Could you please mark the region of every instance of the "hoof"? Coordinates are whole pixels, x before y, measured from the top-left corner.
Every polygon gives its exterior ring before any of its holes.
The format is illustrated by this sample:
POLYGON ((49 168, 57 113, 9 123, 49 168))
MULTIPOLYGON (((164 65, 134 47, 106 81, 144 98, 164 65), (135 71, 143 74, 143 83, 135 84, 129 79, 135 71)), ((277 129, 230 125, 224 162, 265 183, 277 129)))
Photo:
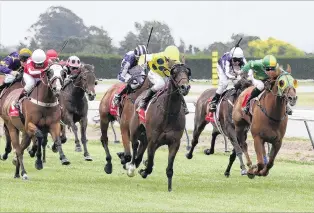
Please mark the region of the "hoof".
POLYGON ((76 146, 75 149, 76 152, 82 152, 82 150, 81 146, 76 146))
POLYGON ((15 158, 13 158, 12 163, 15 167, 17 163, 17 159, 15 158))
POLYGON ((130 177, 134 177, 135 175, 135 169, 136 169, 134 165, 129 163, 126 164, 127 166, 126 165, 127 169, 127 175, 130 177))
POLYGON ((54 143, 51 148, 54 153, 57 153, 58 151, 54 143))
POLYGON ((63 144, 67 142, 67 138, 65 137, 60 137, 61 143, 63 144))
POLYGON ((107 163, 104 169, 104 170, 107 174, 111 174, 112 172, 112 164, 111 163, 107 163))
POLYGON ((141 169, 139 172, 139 174, 143 177, 141 178, 145 178, 143 179, 147 178, 147 172, 146 174, 145 170, 141 169))
POLYGON ((15 174, 14 177, 15 178, 20 178, 20 175, 19 174, 15 174))
POLYGON ((22 177, 22 180, 28 180, 29 179, 27 175, 28 174, 24 174, 22 177))
POLYGON ((224 173, 225 177, 229 178, 230 176, 230 172, 226 172, 224 173))
POLYGON ((209 155, 214 154, 214 151, 212 151, 209 149, 205 149, 204 152, 205 155, 209 155))
POLYGON ((67 158, 63 158, 62 160, 61 158, 61 164, 64 165, 69 165, 70 164, 70 160, 69 162, 67 158))
POLYGON ((241 170, 241 175, 244 176, 242 175, 247 175, 247 171, 248 170, 245 169, 241 170))
POLYGON ((168 188, 168 192, 172 192, 172 188, 168 188))
POLYGON ((84 157, 85 161, 93 161, 92 157, 89 155, 85 156, 84 157))
POLYGON ((3 161, 7 160, 8 156, 8 154, 4 153, 6 154, 0 155, 0 159, 3 161))
POLYGON ((114 142, 115 144, 119 144, 121 142, 119 140, 115 140, 114 142))
POLYGON ((256 174, 247 173, 248 178, 250 179, 254 179, 255 175, 256 174))
POLYGON ((35 167, 38 171, 39 170, 43 169, 43 165, 42 161, 40 161, 36 160, 35 163, 35 167))
POLYGON ((32 159, 35 155, 35 152, 31 150, 28 151, 28 152, 31 158, 32 156, 32 159))
POLYGON ((187 159, 192 159, 193 157, 193 155, 189 153, 187 153, 186 156, 187 159))

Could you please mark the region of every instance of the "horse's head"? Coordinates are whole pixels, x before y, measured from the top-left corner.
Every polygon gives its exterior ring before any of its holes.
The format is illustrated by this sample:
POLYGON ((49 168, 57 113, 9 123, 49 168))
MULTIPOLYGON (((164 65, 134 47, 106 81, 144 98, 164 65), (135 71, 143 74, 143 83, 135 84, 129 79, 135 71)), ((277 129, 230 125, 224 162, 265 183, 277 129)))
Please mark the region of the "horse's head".
POLYGON ((52 64, 47 71, 48 84, 54 95, 58 97, 61 91, 63 84, 63 70, 62 66, 56 63, 54 64, 52 64))
POLYGON ((289 101, 290 105, 293 106, 295 105, 297 100, 296 89, 298 85, 298 84, 297 80, 292 77, 291 72, 291 68, 289 64, 287 67, 287 71, 285 71, 283 70, 277 79, 275 85, 277 88, 277 96, 281 97, 289 101))
POLYGON ((191 76, 191 70, 184 64, 174 64, 176 65, 172 66, 170 73, 171 74, 170 78, 172 82, 173 82, 175 86, 183 96, 185 96, 189 93, 190 87, 189 81, 191 76))
POLYGON ((94 66, 89 64, 83 64, 80 69, 81 69, 81 71, 78 77, 76 82, 75 81, 75 86, 79 86, 83 89, 88 96, 88 97, 90 101, 94 100, 96 96, 95 89, 95 85, 97 85, 96 77, 94 71, 94 66), (77 81, 80 85, 77 85, 77 81))

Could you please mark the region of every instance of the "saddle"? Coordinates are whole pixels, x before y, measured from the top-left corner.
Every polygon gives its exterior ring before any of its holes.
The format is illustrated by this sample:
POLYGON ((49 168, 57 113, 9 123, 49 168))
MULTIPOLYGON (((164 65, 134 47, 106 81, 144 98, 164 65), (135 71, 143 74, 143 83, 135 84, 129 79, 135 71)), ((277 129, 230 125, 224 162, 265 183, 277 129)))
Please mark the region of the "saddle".
POLYGON ((228 93, 228 96, 232 96, 236 94, 236 92, 237 92, 235 88, 231 88, 227 90, 226 90, 222 93, 219 101, 217 105, 216 110, 215 112, 209 112, 209 111, 208 107, 211 102, 213 98, 214 97, 210 97, 207 101, 207 107, 206 111, 208 112, 205 118, 205 120, 211 123, 214 123, 214 117, 215 113, 218 121, 219 117, 219 114, 221 101, 222 102, 227 96, 228 93))

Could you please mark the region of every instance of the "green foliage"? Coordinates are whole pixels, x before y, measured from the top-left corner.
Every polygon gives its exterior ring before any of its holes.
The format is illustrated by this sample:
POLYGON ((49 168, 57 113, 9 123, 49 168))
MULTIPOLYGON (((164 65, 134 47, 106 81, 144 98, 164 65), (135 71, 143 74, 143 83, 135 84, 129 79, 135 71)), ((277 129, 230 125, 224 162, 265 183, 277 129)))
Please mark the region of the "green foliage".
POLYGON ((251 55, 255 57, 263 57, 268 54, 271 54, 278 57, 278 56, 295 57, 305 56, 305 52, 286 42, 285 42, 271 37, 266 40, 258 40, 250 41, 248 50, 250 54, 251 55))

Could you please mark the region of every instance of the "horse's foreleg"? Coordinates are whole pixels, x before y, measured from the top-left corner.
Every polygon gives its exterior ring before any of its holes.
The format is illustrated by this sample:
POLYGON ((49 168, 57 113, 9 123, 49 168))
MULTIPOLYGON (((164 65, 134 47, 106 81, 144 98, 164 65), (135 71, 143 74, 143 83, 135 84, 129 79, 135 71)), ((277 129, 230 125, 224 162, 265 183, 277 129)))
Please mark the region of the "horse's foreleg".
POLYGON ((67 139, 66 134, 66 126, 65 125, 61 125, 61 137, 60 135, 61 142, 62 144, 66 143, 67 139))
POLYGON ((269 172, 269 170, 273 167, 276 156, 278 153, 280 149, 282 144, 282 140, 281 140, 277 142, 274 142, 271 147, 270 153, 269 160, 266 166, 261 172, 260 170, 260 175, 265 176, 267 176, 269 172))
POLYGON ((108 135, 107 135, 109 123, 108 119, 101 119, 100 123, 101 133, 101 139, 100 139, 103 146, 105 150, 106 154, 106 160, 107 162, 104 168, 104 170, 107 174, 111 174, 112 172, 112 164, 111 162, 112 158, 110 154, 110 152, 108 146, 108 135))
MULTIPOLYGON (((254 175, 259 175, 259 171, 261 171, 264 167, 263 155, 264 145, 263 147, 264 143, 263 139, 260 136, 256 135, 258 136, 253 136, 255 152, 256 152, 257 162, 257 170, 256 168, 253 172, 254 175)), ((252 174, 252 169, 249 170, 250 174, 252 174)))
POLYGON ((204 154, 209 155, 214 154, 215 144, 217 136, 221 133, 215 128, 213 128, 211 143, 211 145, 210 149, 206 149, 204 150, 204 154))
POLYGON ((8 154, 12 151, 11 139, 8 128, 7 127, 4 123, 3 126, 3 130, 5 135, 6 141, 5 153, 1 156, 0 154, 0 159, 2 160, 6 160, 8 158, 8 154))
MULTIPOLYGON (((207 124, 205 120, 204 120, 200 122, 196 122, 194 123, 193 138, 191 142, 192 145, 189 151, 186 155, 187 159, 192 159, 193 155, 193 152, 195 148, 198 143, 198 140, 201 133, 204 129, 206 125, 207 124)), ((197 120, 196 117, 195 120, 197 120)))
POLYGON ((248 147, 246 142, 247 136, 247 131, 244 130, 244 127, 235 127, 236 134, 237 140, 239 144, 242 148, 242 150, 244 153, 246 158, 247 164, 247 165, 250 169, 252 166, 252 162, 248 153, 248 147))
POLYGON ((173 164, 178 150, 180 146, 180 141, 176 141, 168 145, 169 154, 168 155, 168 165, 166 169, 166 173, 168 180, 168 190, 169 192, 172 191, 172 186, 173 168, 173 164))
POLYGON ((46 132, 42 134, 44 135, 43 138, 42 144, 43 152, 43 163, 46 163, 46 147, 48 142, 48 138, 46 137, 48 137, 48 133, 46 132))
MULTIPOLYGON (((19 131, 11 124, 7 124, 8 132, 10 136, 13 148, 15 149, 16 159, 17 157, 16 162, 14 158, 12 162, 15 166, 16 166, 14 178, 20 178, 20 173, 19 175, 20 169, 20 165, 23 165, 23 153, 19 142, 19 131)), ((24 165, 23 167, 23 173, 22 175, 23 179, 27 179, 27 174, 25 170, 24 165)))
MULTIPOLYGON (((35 136, 37 140, 37 151, 36 153, 37 159, 35 163, 35 167, 38 171, 39 170, 43 169, 42 154, 41 150, 44 136, 41 130, 37 129, 35 133, 35 136)), ((29 140, 31 140, 30 138, 29 140)))
POLYGON ((62 165, 69 165, 70 163, 66 157, 62 149, 62 146, 60 137, 61 125, 57 122, 52 124, 51 123, 49 131, 53 140, 57 150, 59 153, 60 158, 62 165))
MULTIPOLYGON (((236 134, 236 132, 233 127, 229 124, 227 124, 226 129, 227 132, 229 136, 229 138, 234 148, 233 151, 238 158, 240 162, 241 174, 242 175, 246 175, 247 173, 245 166, 243 162, 243 154, 242 149, 238 142, 236 134)), ((225 177, 226 175, 228 177, 230 174, 230 170, 233 164, 234 160, 234 154, 233 152, 230 156, 229 160, 229 164, 225 173, 225 177)), ((244 140, 245 142, 245 138, 244 136, 244 140)))
MULTIPOLYGON (((131 161, 132 156, 131 158, 130 141, 130 134, 128 126, 121 125, 120 127, 122 136, 122 141, 124 148, 124 154, 125 155, 121 156, 121 164, 123 165, 131 161)), ((134 153, 133 154, 134 156, 134 153)))
POLYGON ((136 168, 138 168, 143 158, 143 156, 147 147, 148 144, 146 134, 147 133, 143 132, 140 134, 139 141, 140 139, 140 144, 137 155, 135 160, 135 164, 136 168))
POLYGON ((151 174, 153 170, 154 160, 155 153, 158 146, 157 146, 155 141, 150 141, 148 142, 147 153, 148 156, 147 165, 145 169, 141 169, 139 172, 142 177, 145 178, 150 174, 151 174))
POLYGON ((32 141, 33 141, 32 145, 33 143, 32 147, 30 147, 28 148, 28 152, 31 158, 32 156, 32 159, 35 155, 38 148, 38 144, 36 136, 32 141))
POLYGON ((84 153, 84 159, 87 161, 91 161, 93 160, 88 151, 87 147, 87 143, 88 141, 86 137, 87 121, 87 117, 85 117, 87 116, 83 117, 80 121, 81 140, 81 141, 83 145, 84 153))

